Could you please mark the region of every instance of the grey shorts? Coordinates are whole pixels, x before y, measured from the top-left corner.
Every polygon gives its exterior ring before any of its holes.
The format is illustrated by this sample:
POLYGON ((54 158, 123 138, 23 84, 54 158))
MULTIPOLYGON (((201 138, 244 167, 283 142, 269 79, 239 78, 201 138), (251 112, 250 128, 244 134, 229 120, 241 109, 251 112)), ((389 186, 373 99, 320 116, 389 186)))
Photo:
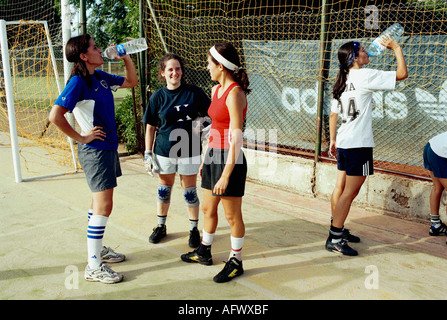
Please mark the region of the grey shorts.
POLYGON ((95 149, 86 146, 82 144, 78 144, 78 158, 82 168, 86 176, 87 182, 92 192, 98 192, 117 187, 117 177, 122 175, 119 159, 117 151, 95 149))

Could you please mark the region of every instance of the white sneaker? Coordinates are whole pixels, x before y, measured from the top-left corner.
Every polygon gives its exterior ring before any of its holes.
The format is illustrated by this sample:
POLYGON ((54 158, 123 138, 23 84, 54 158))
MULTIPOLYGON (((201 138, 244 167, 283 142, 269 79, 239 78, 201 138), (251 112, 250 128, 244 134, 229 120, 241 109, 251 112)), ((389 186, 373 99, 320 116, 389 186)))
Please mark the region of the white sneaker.
POLYGON ((104 245, 101 251, 101 258, 102 262, 109 263, 116 263, 124 261, 126 257, 125 256, 124 254, 114 252, 110 247, 105 247, 104 245))
POLYGON ((100 266, 94 269, 89 269, 91 268, 87 265, 85 269, 85 280, 95 282, 100 282, 109 284, 116 283, 122 281, 123 277, 123 275, 116 272, 111 269, 107 266, 103 264, 100 265, 100 266))

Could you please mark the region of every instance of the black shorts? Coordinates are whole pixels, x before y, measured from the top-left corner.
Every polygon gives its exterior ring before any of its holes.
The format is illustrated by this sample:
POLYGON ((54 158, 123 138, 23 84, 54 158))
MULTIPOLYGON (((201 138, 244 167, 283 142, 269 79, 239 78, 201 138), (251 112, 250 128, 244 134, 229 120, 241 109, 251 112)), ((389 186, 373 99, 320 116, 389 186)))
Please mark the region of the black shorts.
MULTIPOLYGON (((228 154, 229 149, 219 149, 209 148, 205 156, 202 171, 202 181, 201 185, 203 189, 213 190, 215 185, 220 178, 222 174, 228 154)), ((247 163, 243 152, 241 149, 235 166, 230 176, 228 185, 225 191, 221 196, 241 197, 244 195, 247 172, 247 163)))
POLYGON ((373 148, 355 148, 347 149, 337 148, 337 169, 341 171, 345 171, 347 176, 364 176, 373 175, 374 172, 373 167, 373 148))

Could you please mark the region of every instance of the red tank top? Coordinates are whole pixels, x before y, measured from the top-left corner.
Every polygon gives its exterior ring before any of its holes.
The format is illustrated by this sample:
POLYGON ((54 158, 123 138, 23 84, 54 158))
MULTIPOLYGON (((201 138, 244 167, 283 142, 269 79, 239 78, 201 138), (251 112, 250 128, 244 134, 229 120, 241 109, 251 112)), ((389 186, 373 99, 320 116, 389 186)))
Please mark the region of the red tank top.
MULTIPOLYGON (((219 84, 214 93, 210 106, 208 110, 208 114, 212 120, 209 143, 208 146, 212 148, 221 149, 229 149, 230 145, 231 136, 230 123, 230 117, 226 103, 226 99, 229 93, 234 87, 239 85, 235 82, 229 86, 220 98, 218 96, 218 91, 221 86, 219 84)), ((243 119, 245 119, 247 109, 246 105, 243 112, 243 119)))

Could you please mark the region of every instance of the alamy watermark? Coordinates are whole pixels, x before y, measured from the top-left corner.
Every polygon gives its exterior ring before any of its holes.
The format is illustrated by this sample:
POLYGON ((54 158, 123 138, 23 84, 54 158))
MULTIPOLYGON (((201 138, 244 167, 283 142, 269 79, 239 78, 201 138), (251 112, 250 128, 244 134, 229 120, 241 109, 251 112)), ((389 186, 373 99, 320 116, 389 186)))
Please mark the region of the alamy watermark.
POLYGON ((365 7, 365 14, 366 16, 364 24, 366 30, 378 30, 379 28, 379 9, 374 5, 369 5, 365 7))
POLYGON ((365 288, 369 290, 375 289, 375 290, 379 289, 379 271, 376 265, 369 265, 365 267, 365 274, 369 274, 365 279, 364 284, 365 288))
POLYGON ((66 289, 69 290, 79 289, 79 271, 77 266, 72 265, 68 265, 65 269, 65 274, 67 275, 65 279, 64 284, 66 289))

